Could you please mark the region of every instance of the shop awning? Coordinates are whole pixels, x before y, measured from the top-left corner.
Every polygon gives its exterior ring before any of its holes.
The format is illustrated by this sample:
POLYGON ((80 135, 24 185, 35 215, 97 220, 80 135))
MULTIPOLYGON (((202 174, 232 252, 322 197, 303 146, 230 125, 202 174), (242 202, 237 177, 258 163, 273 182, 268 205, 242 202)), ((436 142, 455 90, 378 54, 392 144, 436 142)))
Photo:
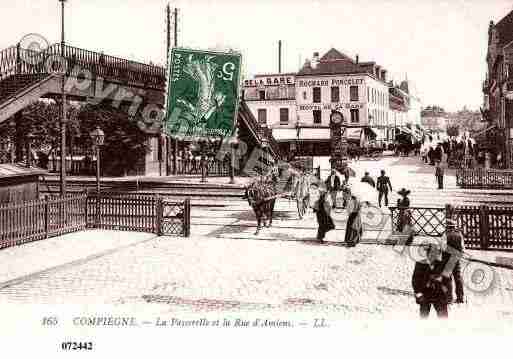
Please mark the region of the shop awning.
POLYGON ((412 131, 409 128, 405 127, 396 127, 398 128, 396 129, 402 133, 409 135, 413 135, 412 131))
POLYGON ((304 141, 325 140, 330 140, 330 128, 301 128, 299 131, 299 138, 297 135, 297 130, 294 128, 276 128, 272 130, 273 136, 278 142, 284 142, 296 140, 304 141))
POLYGON ((361 136, 362 128, 360 127, 348 127, 346 131, 348 140, 360 140, 361 136))
POLYGON ((369 129, 375 136, 375 140, 377 141, 381 141, 386 139, 385 130, 383 129, 374 128, 370 127, 369 129))
POLYGON ((473 136, 473 137, 477 137, 481 136, 485 134, 489 131, 497 127, 495 126, 497 125, 492 125, 487 128, 479 132, 474 135, 473 136))

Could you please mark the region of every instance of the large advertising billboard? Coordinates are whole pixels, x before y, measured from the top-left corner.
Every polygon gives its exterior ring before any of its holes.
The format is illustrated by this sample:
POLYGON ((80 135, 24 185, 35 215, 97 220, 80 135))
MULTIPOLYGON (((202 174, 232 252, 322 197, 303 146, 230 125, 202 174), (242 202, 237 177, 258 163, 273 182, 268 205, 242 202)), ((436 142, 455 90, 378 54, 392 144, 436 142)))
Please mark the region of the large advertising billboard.
POLYGON ((241 55, 237 53, 228 53, 174 48, 171 52, 170 60, 168 66, 168 82, 165 125, 165 132, 170 135, 181 137, 224 137, 232 134, 237 113, 239 101, 241 62, 241 55))

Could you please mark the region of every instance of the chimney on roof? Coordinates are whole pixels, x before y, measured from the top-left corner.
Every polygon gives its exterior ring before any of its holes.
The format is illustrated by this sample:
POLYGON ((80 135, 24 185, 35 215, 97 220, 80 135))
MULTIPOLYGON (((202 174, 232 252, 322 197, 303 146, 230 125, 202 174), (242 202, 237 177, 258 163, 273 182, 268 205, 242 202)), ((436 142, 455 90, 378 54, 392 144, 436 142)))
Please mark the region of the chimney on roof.
POLYGON ((311 62, 311 66, 313 69, 317 68, 319 61, 319 54, 318 52, 314 52, 313 55, 312 61, 311 62))
POLYGON ((282 46, 282 42, 283 41, 279 40, 278 45, 278 73, 282 74, 281 73, 281 58, 282 46))
POLYGON ((356 58, 356 64, 359 64, 359 56, 357 53, 356 58))

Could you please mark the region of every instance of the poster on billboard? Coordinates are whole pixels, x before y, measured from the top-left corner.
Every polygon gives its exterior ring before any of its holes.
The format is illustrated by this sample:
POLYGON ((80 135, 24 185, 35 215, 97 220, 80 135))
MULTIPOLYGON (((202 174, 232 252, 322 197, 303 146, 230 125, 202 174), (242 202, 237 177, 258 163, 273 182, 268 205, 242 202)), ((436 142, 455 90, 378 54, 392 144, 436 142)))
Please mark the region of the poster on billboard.
POLYGON ((165 126, 165 131, 168 135, 187 138, 210 137, 223 137, 230 136, 234 128, 239 102, 239 98, 241 63, 241 54, 233 52, 219 52, 174 48, 171 52, 170 60, 168 66, 168 81, 165 126))

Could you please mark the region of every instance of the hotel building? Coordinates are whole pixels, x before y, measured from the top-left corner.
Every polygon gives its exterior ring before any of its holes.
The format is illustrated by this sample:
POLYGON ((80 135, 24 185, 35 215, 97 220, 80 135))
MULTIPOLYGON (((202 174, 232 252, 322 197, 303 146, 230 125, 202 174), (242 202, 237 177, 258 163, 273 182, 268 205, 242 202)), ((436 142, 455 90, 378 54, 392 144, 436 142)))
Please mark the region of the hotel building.
POLYGON ((348 141, 362 146, 374 139, 379 143, 392 142, 394 138, 393 123, 390 118, 390 91, 391 83, 387 82, 387 70, 374 62, 360 62, 358 55, 354 60, 333 48, 321 57, 316 51, 297 73, 258 75, 243 84, 243 96, 250 109, 261 125, 272 129, 273 136, 280 144, 282 152, 294 152, 303 156, 330 156, 330 117, 332 110, 337 110, 343 115, 348 127, 347 131, 348 141))

